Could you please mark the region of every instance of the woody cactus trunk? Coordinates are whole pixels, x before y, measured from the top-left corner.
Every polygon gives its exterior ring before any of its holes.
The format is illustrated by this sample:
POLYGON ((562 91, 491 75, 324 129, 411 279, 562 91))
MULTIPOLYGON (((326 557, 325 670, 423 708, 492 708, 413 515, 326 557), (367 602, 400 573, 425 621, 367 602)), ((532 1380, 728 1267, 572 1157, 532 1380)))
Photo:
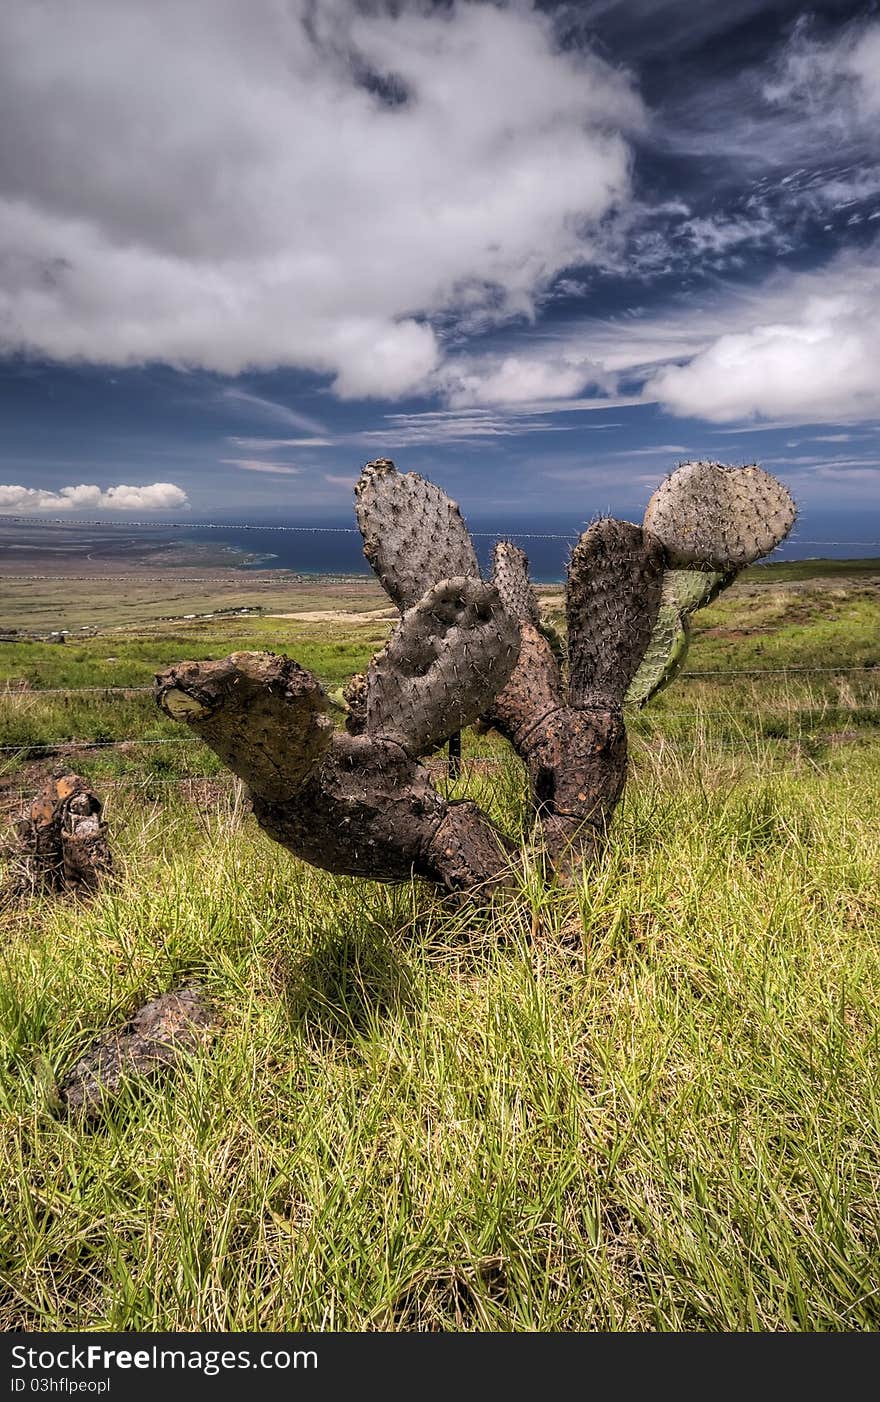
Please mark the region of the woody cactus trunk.
POLYGON ((256 818, 269 836, 305 860, 333 872, 389 881, 424 878, 453 893, 488 894, 510 879, 514 846, 474 801, 444 798, 421 759, 478 719, 502 733, 522 760, 529 775, 535 846, 549 870, 568 880, 600 849, 625 782, 627 759, 624 701, 642 705, 673 676, 685 656, 688 615, 784 538, 796 518, 794 504, 784 486, 755 466, 737 469, 706 462, 682 464, 653 494, 642 525, 599 519, 580 538, 571 555, 566 589, 567 665, 563 667, 541 619, 524 552, 508 541, 495 545, 491 581, 482 580, 473 543, 457 505, 433 484, 383 459, 367 464, 355 489, 357 517, 367 559, 401 615, 390 640, 348 689, 346 730, 333 727, 326 696, 316 679, 293 660, 273 654, 237 653, 222 661, 181 663, 157 677, 156 701, 168 715, 189 725, 250 788, 256 818))

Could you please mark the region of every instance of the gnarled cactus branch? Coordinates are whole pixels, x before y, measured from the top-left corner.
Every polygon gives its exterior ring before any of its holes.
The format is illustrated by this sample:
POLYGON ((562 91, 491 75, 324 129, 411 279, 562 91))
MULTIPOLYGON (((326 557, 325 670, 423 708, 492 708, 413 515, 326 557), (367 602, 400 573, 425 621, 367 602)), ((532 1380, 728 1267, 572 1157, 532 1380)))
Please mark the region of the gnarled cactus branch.
POLYGON ((157 699, 165 711, 197 732, 251 788, 255 815, 268 835, 310 863, 334 872, 394 881, 417 875, 454 892, 493 891, 509 874, 512 845, 474 802, 450 802, 437 791, 419 758, 480 717, 505 735, 527 768, 536 833, 548 863, 566 878, 596 855, 624 786, 628 755, 622 707, 628 692, 641 702, 675 671, 687 642, 687 617, 743 566, 780 542, 794 520, 794 506, 783 486, 757 468, 727 469, 713 463, 684 464, 654 493, 642 527, 604 518, 584 532, 572 553, 567 582, 568 668, 563 672, 542 624, 524 553, 511 542, 500 542, 494 551, 492 583, 484 582, 459 507, 434 485, 384 459, 367 465, 356 489, 356 509, 368 559, 402 616, 388 644, 345 692, 349 708, 346 733, 331 727, 326 697, 315 678, 291 660, 270 654, 236 654, 222 662, 182 664, 157 677, 157 699))
POLYGON ((292 660, 270 654, 236 654, 220 662, 180 664, 157 677, 157 700, 167 714, 190 725, 251 788, 256 819, 272 838, 314 865, 339 873, 397 882, 414 876, 436 881, 450 892, 494 889, 508 869, 511 844, 472 801, 450 802, 438 793, 417 757, 453 727, 472 722, 511 673, 520 645, 515 621, 506 613, 494 588, 477 579, 460 578, 438 582, 402 619, 387 649, 375 660, 366 682, 365 733, 355 735, 333 730, 326 715, 327 699, 316 679, 292 660))

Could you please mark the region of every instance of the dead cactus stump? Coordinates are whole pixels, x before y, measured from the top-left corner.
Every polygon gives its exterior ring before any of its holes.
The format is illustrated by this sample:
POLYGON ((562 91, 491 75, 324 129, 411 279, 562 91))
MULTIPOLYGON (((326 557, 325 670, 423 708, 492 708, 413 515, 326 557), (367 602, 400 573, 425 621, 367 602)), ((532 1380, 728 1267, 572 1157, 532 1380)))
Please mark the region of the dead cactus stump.
POLYGON ((34 889, 89 892, 96 889, 102 877, 112 869, 112 859, 106 835, 106 826, 101 817, 102 802, 83 778, 75 774, 67 774, 50 780, 32 802, 27 812, 16 823, 21 886, 29 885, 34 889))

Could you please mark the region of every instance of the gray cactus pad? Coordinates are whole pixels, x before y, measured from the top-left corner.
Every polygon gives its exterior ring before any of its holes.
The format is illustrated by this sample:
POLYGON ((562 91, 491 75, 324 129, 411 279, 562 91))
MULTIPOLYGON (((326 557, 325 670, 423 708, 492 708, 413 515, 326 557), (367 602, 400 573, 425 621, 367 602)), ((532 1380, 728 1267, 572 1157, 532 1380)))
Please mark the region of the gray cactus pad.
POLYGON ((493 549, 493 581, 503 601, 512 615, 520 621, 540 626, 540 615, 535 592, 529 577, 529 563, 525 552, 511 541, 498 541, 493 549))
POLYGON ((179 664, 156 677, 156 701, 170 718, 188 723, 244 781, 267 797, 277 802, 293 794, 312 772, 331 743, 333 732, 326 695, 315 677, 291 659, 271 653, 240 653, 216 662, 179 664))
POLYGON ((516 620, 504 606, 495 587, 476 578, 458 577, 437 582, 414 607, 406 612, 387 646, 373 659, 368 673, 367 732, 396 740, 412 755, 421 754, 476 720, 480 713, 488 708, 513 671, 519 648, 519 631, 516 620))
POLYGON ((787 488, 774 477, 755 465, 736 468, 709 461, 684 463, 653 493, 645 513, 644 526, 663 542, 670 566, 678 568, 700 567, 723 571, 742 568, 772 551, 789 534, 796 517, 796 508, 787 488))
POLYGON ((569 670, 569 700, 574 707, 621 704, 649 645, 660 604, 663 570, 663 550, 659 542, 640 528, 630 523, 605 518, 593 524, 579 539, 570 560, 567 587, 569 670))
POLYGON ((399 474, 391 460, 381 459, 366 465, 355 488, 357 521, 364 541, 364 554, 391 598, 401 611, 413 607, 434 584, 442 580, 465 576, 479 579, 480 571, 472 542, 458 505, 441 490, 415 473, 399 474))

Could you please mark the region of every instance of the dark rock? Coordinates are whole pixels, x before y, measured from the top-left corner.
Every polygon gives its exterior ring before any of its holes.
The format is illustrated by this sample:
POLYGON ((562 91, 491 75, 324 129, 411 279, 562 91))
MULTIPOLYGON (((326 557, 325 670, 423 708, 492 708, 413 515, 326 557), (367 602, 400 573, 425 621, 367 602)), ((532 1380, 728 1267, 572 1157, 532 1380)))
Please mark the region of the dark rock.
POLYGON ((95 1119, 105 1112, 127 1084, 149 1081, 170 1070, 186 1055, 194 1052, 209 1039, 215 1025, 199 989, 193 985, 176 992, 169 992, 144 1005, 122 1028, 99 1038, 62 1081, 60 1087, 63 1113, 95 1119))

